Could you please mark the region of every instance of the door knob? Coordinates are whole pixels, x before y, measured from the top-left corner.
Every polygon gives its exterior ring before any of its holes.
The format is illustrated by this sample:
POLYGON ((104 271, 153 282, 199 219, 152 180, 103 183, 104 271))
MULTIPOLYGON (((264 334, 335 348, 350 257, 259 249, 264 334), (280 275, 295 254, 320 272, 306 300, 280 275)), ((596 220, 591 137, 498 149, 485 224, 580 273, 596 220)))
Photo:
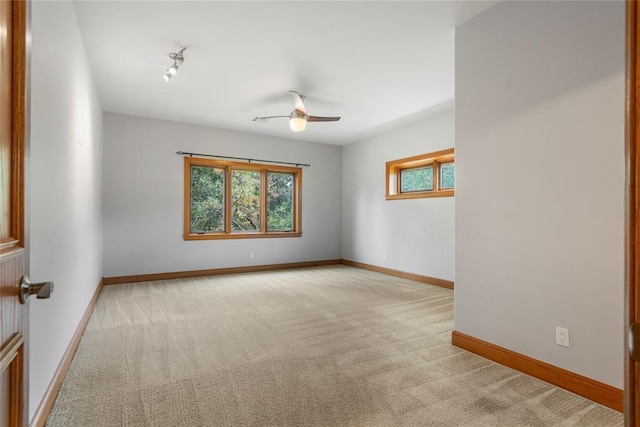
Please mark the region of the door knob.
POLYGON ((25 304, 27 300, 30 295, 37 295, 38 299, 49 299, 54 290, 54 283, 52 282, 30 283, 29 279, 26 275, 22 279, 20 287, 20 300, 22 304, 25 304))

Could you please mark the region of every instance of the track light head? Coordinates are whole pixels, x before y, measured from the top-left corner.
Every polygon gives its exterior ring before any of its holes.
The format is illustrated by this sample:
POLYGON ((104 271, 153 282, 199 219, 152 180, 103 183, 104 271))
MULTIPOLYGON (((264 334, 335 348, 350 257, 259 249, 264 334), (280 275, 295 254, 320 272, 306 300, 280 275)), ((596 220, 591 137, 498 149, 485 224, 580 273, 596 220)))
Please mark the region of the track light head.
POLYGON ((170 53, 169 56, 174 62, 167 70, 166 74, 163 77, 166 82, 167 82, 176 74, 178 69, 184 62, 184 58, 183 53, 186 47, 175 53, 170 53))
POLYGON ((174 60, 174 63, 181 67, 182 63, 183 65, 184 59, 183 53, 186 48, 187 47, 183 48, 179 51, 175 53, 171 53, 170 52, 169 57, 174 60))

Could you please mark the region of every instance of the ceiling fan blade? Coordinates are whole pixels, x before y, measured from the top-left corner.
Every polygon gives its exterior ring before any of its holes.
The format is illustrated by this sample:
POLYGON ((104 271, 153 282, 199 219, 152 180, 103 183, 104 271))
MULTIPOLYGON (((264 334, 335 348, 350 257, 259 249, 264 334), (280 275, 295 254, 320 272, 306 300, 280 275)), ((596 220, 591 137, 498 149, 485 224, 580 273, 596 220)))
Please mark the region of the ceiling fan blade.
POLYGON ((306 109, 303 102, 304 96, 295 91, 290 91, 291 96, 293 97, 294 101, 295 110, 300 112, 305 115, 307 115, 306 109))
POLYGON ((255 117, 255 118, 251 120, 255 122, 255 121, 265 123, 270 119, 275 118, 287 118, 290 116, 266 116, 264 117, 255 117))
POLYGON ((341 117, 328 117, 312 116, 308 116, 307 118, 307 122, 322 122, 339 121, 341 117))

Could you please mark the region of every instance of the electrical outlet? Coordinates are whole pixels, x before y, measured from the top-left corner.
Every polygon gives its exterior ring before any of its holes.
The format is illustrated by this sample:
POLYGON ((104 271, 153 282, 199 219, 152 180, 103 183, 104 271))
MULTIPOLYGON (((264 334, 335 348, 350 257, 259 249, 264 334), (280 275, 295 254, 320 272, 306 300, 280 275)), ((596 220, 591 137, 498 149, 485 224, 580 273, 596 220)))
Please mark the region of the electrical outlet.
POLYGON ((388 260, 389 259, 389 255, 390 254, 386 253, 384 255, 384 260, 388 260))
POLYGON ((254 252, 250 252, 249 255, 249 259, 254 259, 254 252))
POLYGON ((556 344, 567 347, 569 347, 569 329, 560 327, 556 327, 556 344))

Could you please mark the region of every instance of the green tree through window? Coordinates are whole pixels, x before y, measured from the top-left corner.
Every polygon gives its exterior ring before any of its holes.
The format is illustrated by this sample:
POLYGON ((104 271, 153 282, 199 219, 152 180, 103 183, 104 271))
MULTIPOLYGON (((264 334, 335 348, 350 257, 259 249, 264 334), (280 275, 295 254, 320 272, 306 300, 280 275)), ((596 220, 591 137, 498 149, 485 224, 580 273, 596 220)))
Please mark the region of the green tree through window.
POLYGON ((453 189, 455 186, 455 165, 452 161, 451 163, 445 163, 441 165, 440 170, 441 175, 440 180, 442 190, 443 189, 453 189))
POLYGON ((253 231, 260 230, 260 184, 261 176, 260 172, 255 171, 237 170, 232 170, 232 230, 246 230, 253 231))
POLYGON ((433 190, 433 167, 431 166, 421 168, 402 170, 401 172, 402 188, 402 192, 422 191, 433 190))
POLYGON ((192 166, 191 169, 190 227, 191 233, 204 233, 224 230, 224 170, 216 168, 192 166))
POLYGON ((270 231, 292 231, 294 226, 293 205, 294 175, 290 173, 268 172, 267 177, 268 208, 267 213, 267 229, 270 231))

